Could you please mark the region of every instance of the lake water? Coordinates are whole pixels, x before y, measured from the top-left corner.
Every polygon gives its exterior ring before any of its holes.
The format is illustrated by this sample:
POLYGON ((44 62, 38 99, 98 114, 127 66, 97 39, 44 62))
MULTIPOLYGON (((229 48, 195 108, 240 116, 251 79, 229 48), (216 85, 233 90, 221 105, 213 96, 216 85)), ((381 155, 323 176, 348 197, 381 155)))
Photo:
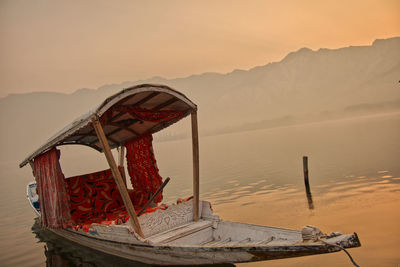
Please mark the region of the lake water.
MULTIPOLYGON (((362 247, 348 250, 360 266, 398 266, 400 262, 400 113, 379 115, 270 129, 204 137, 200 138, 201 198, 212 202, 214 210, 222 219, 256 224, 298 229, 308 224, 317 226, 324 232, 340 231, 344 233, 358 232, 362 247), (310 210, 304 187, 302 168, 302 155, 308 155, 311 190, 314 208, 310 210)), ((34 226, 34 214, 26 200, 25 186, 33 178, 29 167, 18 169, 18 162, 2 162, 0 166, 0 209, 2 217, 1 221, 0 266, 47 266, 94 266, 137 266, 141 265, 79 247, 45 232, 35 230, 36 234, 31 232, 34 226)), ((172 202, 181 197, 190 196, 192 173, 191 140, 186 140, 154 143, 158 165, 162 176, 172 178, 164 193, 165 202, 172 202)), ((104 158, 98 153, 83 150, 77 159, 74 148, 62 148, 62 166, 66 176, 107 168, 104 158), (92 155, 88 161, 82 161, 88 155, 92 155)), ((236 266, 353 266, 344 252, 314 256, 241 264, 236 266)))

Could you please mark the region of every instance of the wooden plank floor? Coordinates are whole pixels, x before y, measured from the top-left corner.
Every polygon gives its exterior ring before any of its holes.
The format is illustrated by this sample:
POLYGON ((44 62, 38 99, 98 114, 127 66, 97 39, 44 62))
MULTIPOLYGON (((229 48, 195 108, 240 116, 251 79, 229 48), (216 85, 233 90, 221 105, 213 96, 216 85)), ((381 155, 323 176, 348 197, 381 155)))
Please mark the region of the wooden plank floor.
POLYGON ((213 221, 204 220, 200 220, 196 222, 190 222, 186 224, 173 228, 165 232, 164 232, 148 237, 147 240, 154 244, 157 244, 166 243, 177 239, 202 230, 213 225, 213 221))

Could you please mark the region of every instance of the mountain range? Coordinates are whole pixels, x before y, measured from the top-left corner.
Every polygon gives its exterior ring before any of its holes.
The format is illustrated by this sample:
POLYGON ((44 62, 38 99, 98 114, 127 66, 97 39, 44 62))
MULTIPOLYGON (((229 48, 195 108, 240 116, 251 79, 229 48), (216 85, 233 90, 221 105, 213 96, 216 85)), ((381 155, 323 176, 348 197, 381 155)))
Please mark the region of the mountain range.
MULTIPOLYGON (((211 73, 204 73, 183 78, 171 79, 156 77, 144 80, 105 85, 97 89, 79 89, 71 94, 40 92, 20 94, 12 94, 0 99, 0 121, 2 126, 0 142, 1 148, 0 161, 15 159, 21 159, 40 145, 53 134, 78 116, 102 102, 108 96, 132 85, 143 83, 165 84, 182 92, 199 106, 199 125, 201 135, 231 131, 259 123, 264 127, 292 123, 298 118, 301 122, 308 118, 325 118, 337 114, 346 115, 393 110, 400 110, 400 36, 388 39, 378 39, 368 46, 353 46, 336 49, 322 48, 316 51, 306 48, 290 53, 279 62, 270 63, 247 70, 235 70, 227 74, 211 73)), ((176 126, 169 135, 181 136, 183 130, 176 126)))

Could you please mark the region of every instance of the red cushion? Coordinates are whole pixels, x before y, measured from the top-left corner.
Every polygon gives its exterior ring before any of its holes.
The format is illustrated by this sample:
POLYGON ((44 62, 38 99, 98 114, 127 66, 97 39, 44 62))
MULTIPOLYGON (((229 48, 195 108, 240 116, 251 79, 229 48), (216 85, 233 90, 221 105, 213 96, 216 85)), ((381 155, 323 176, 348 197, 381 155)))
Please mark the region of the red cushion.
POLYGON ((67 191, 70 197, 70 207, 72 220, 77 223, 86 221, 91 217, 98 217, 103 214, 110 213, 119 208, 124 207, 123 202, 110 169, 106 170, 88 174, 71 177, 65 180, 67 191))

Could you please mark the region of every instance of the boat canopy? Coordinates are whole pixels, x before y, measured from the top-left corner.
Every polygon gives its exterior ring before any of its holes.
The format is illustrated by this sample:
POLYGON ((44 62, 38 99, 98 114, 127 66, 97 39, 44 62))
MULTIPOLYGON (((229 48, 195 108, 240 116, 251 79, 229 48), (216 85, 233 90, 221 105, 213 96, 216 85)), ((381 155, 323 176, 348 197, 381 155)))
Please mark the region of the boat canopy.
POLYGON ((124 144, 128 141, 139 137, 146 134, 151 134, 159 131, 182 119, 193 112, 197 112, 197 106, 183 94, 165 85, 146 84, 142 84, 125 89, 108 98, 96 108, 81 116, 65 127, 53 136, 43 145, 21 162, 19 166, 22 167, 39 155, 54 147, 69 144, 78 144, 88 146, 102 152, 103 149, 92 125, 93 120, 99 120, 101 123, 110 148, 115 148, 124 144))

